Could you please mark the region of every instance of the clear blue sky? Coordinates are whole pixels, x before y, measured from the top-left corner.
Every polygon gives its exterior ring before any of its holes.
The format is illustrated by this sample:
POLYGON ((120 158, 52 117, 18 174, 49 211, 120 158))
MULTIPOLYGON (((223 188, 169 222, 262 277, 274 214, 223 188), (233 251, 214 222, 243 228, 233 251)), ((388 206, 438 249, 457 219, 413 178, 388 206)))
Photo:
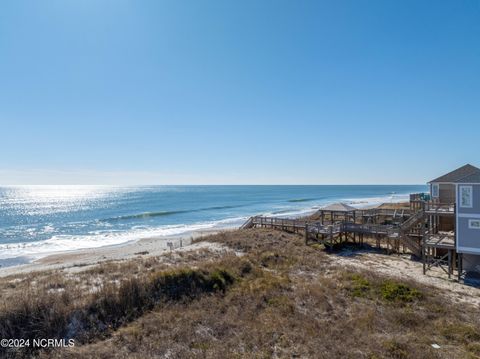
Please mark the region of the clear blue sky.
POLYGON ((35 1, 7 0, 0 2, 0 184, 89 183, 97 184, 232 183, 422 183, 468 162, 480 166, 480 0, 389 1, 251 0, 232 1, 140 0, 77 0, 35 1))

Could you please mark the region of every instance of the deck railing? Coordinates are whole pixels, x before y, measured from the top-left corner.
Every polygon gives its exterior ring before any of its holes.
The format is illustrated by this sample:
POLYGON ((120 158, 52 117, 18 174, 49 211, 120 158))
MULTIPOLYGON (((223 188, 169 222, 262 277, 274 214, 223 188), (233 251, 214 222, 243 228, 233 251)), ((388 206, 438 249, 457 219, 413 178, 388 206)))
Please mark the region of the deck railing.
POLYGON ((454 202, 448 203, 441 203, 437 201, 429 201, 425 203, 425 212, 428 212, 438 214, 454 214, 455 212, 455 204, 454 202))
POLYGON ((393 225, 371 224, 363 224, 347 223, 343 223, 343 231, 355 233, 381 234, 386 235, 394 234, 393 233, 395 227, 393 225))
POLYGON ((425 234, 425 245, 428 246, 440 248, 449 248, 455 246, 455 241, 456 237, 454 232, 448 231, 450 232, 439 231, 435 233, 430 231, 425 234))

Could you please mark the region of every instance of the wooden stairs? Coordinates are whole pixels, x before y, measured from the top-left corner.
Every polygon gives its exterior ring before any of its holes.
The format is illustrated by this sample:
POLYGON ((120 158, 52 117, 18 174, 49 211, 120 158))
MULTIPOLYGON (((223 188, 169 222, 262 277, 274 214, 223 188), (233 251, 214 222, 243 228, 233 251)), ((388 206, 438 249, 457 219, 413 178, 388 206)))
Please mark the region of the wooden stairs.
POLYGON ((425 217, 423 210, 419 210, 407 220, 399 225, 399 235, 401 239, 403 244, 416 256, 420 258, 422 254, 422 247, 419 239, 411 235, 412 231, 422 223, 423 223, 425 217))

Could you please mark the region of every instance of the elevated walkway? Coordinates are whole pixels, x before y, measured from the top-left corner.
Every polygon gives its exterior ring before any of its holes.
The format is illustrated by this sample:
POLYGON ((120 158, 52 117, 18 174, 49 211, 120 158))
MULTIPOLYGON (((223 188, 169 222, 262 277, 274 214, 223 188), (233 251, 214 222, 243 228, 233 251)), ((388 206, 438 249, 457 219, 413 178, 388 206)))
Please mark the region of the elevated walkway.
POLYGON ((424 211, 418 211, 412 215, 404 222, 399 225, 387 224, 357 223, 346 221, 341 221, 326 224, 319 221, 310 222, 303 220, 274 217, 260 216, 255 216, 248 219, 240 228, 242 229, 258 227, 265 228, 272 228, 297 233, 304 233, 306 242, 310 240, 315 240, 330 246, 336 243, 349 236, 355 239, 356 235, 361 236, 362 240, 364 235, 374 238, 378 240, 383 238, 396 240, 410 250, 415 256, 420 257, 422 252, 421 245, 418 239, 410 236, 410 231, 422 221, 424 217, 424 211))

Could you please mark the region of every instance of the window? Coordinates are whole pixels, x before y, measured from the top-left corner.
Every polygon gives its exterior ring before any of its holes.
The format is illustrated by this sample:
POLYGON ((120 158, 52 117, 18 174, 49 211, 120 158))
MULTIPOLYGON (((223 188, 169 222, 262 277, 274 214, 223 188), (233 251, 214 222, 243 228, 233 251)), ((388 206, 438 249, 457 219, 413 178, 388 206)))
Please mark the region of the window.
POLYGON ((480 219, 469 219, 468 223, 469 229, 480 229, 480 219))
POLYGON ((438 198, 439 196, 439 184, 432 184, 431 191, 433 199, 434 198, 438 198))
POLYGON ((460 186, 459 188, 460 200, 460 204, 459 202, 460 207, 468 208, 472 208, 473 207, 473 203, 472 186, 460 186))

